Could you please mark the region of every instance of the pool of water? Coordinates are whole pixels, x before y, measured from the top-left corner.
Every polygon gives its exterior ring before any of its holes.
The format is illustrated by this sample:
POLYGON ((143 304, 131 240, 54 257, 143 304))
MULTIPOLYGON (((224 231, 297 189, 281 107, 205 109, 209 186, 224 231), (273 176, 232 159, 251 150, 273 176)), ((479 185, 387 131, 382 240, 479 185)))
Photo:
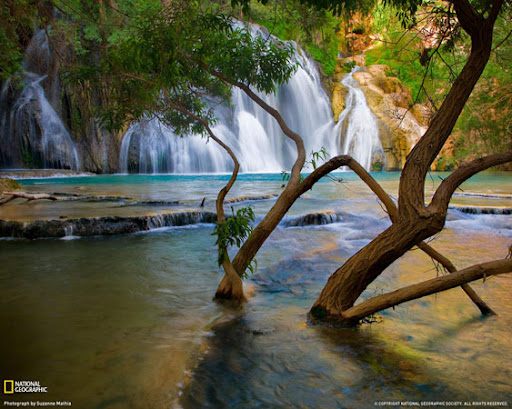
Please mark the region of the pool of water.
MULTIPOLYGON (((495 309, 499 316, 483 318, 459 288, 402 305, 380 314, 379 323, 341 330, 307 325, 306 314, 333 270, 390 224, 373 195, 350 174, 340 174, 346 183, 321 183, 293 206, 292 216, 320 210, 335 210, 343 216, 339 223, 321 226, 293 227, 278 226, 258 255, 258 270, 246 284, 250 300, 242 309, 233 311, 211 301, 222 273, 217 267, 212 224, 157 230, 142 234, 69 240, 0 240, 0 280, 3 294, 0 299, 1 351, 0 373, 3 379, 36 380, 48 388, 48 394, 14 395, 8 400, 71 401, 75 408, 360 408, 372 408, 377 401, 506 401, 512 405, 512 352, 509 347, 512 331, 512 278, 505 275, 474 284, 474 288, 495 309)), ((113 176, 23 180, 24 189, 36 191, 85 191, 92 194, 114 194, 155 199, 192 200, 213 196, 228 176, 113 176)), ((512 243, 512 216, 468 215, 451 210, 445 231, 435 237, 432 245, 450 258, 458 268, 503 257, 512 243)), ((415 250, 393 264, 362 296, 367 297, 433 277, 438 273, 429 258, 415 250)), ((279 192, 282 183, 279 175, 244 176, 232 196, 279 192)), ((512 194, 511 177, 507 174, 485 174, 463 186, 464 191, 512 194)), ((397 174, 377 174, 388 191, 396 195, 397 174)), ((272 203, 272 199, 252 203, 259 218, 272 203)))

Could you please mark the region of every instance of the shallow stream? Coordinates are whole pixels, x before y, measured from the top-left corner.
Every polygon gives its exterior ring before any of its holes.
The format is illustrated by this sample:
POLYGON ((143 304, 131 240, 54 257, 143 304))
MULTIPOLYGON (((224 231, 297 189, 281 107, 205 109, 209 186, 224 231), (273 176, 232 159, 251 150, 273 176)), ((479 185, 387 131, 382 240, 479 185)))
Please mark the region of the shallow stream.
MULTIPOLYGON (((506 401, 512 406, 512 277, 504 275, 473 284, 475 289, 500 315, 484 319, 459 288, 418 300, 381 313, 377 323, 346 330, 307 326, 306 314, 332 271, 390 224, 373 195, 350 173, 340 173, 344 183, 321 182, 292 208, 289 218, 321 210, 332 210, 341 216, 337 223, 318 226, 278 227, 258 255, 258 270, 246 284, 249 301, 241 311, 226 310, 211 300, 222 274, 215 262, 213 225, 205 224, 155 230, 139 234, 66 240, 0 240, 0 277, 1 375, 3 379, 37 380, 49 390, 36 400, 68 400, 75 408, 102 409, 133 408, 372 408, 377 401, 506 401)), ((23 180, 25 190, 126 196, 148 200, 179 200, 192 207, 205 197, 211 201, 228 176, 170 176, 112 176, 23 180)), ((431 244, 460 267, 504 257, 512 243, 512 215, 472 215, 450 210, 447 227, 431 244)), ((364 293, 364 298, 438 275, 430 259, 416 249, 397 261, 364 293)), ((278 193, 282 183, 279 175, 242 175, 232 197, 278 193)), ((511 175, 486 173, 464 184, 462 193, 512 194, 511 175)), ((470 202, 490 206, 511 206, 510 198, 471 197, 470 202)), ((396 194, 398 174, 382 173, 375 175, 391 194, 396 194)), ((49 211, 51 203, 18 204, 20 214, 49 211)), ((271 199, 250 202, 259 218, 275 199, 271 199)), ((438 184, 443 174, 434 174, 430 183, 438 184)), ((15 394, 10 400, 37 399, 15 394)))

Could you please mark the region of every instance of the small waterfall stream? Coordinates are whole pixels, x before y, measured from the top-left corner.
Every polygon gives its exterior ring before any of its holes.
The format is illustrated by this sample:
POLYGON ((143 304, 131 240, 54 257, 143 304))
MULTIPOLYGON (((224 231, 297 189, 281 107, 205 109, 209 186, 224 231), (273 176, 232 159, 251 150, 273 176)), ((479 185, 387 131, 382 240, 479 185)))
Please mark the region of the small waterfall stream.
MULTIPOLYGON (((43 72, 48 73, 50 69, 50 55, 47 35, 44 30, 39 30, 32 38, 27 50, 21 81, 16 83, 11 79, 4 82, 0 95, 0 167, 13 168, 50 168, 80 170, 80 164, 77 150, 71 136, 60 117, 50 103, 42 86, 42 81, 49 80, 46 74, 38 74, 43 72)), ((57 93, 52 85, 52 93, 57 93)))
POLYGON ((47 99, 40 83, 46 78, 27 71, 24 75, 24 87, 10 110, 4 107, 8 92, 9 82, 5 82, 0 98, 0 105, 3 106, 0 127, 1 131, 0 136, 0 162, 3 166, 19 168, 23 167, 34 168, 50 168, 80 170, 77 150, 71 137, 61 119, 47 99))
POLYGON ((355 66, 355 69, 344 77, 341 82, 348 90, 348 92, 345 103, 346 106, 339 116, 338 123, 341 127, 341 133, 344 137, 341 142, 343 148, 343 152, 352 156, 367 170, 371 169, 372 163, 379 162, 384 165, 385 157, 381 142, 379 138, 379 130, 378 121, 368 105, 363 91, 359 88, 357 80, 354 79, 353 74, 361 69, 355 66))

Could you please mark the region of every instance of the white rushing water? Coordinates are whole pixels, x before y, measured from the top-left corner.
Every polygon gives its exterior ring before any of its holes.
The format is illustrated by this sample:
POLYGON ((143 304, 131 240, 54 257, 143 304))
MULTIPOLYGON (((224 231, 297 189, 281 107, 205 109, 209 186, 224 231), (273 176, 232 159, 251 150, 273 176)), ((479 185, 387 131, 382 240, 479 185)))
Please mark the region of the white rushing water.
POLYGON ((385 158, 381 142, 379 138, 379 130, 378 121, 368 105, 364 93, 359 87, 357 80, 354 79, 353 73, 361 69, 357 67, 351 72, 344 77, 341 82, 348 90, 344 109, 339 116, 338 123, 342 126, 344 137, 342 142, 343 146, 343 152, 351 155, 366 169, 370 169, 374 155, 378 154, 381 158, 381 164, 385 158))
MULTIPOLYGON (((275 95, 258 94, 265 102, 279 110, 289 127, 303 137, 307 154, 325 149, 331 158, 342 153, 351 155, 367 169, 371 168, 372 160, 377 153, 382 163, 384 157, 379 138, 377 120, 366 103, 365 97, 350 73, 341 81, 349 90, 346 107, 336 124, 334 120, 329 99, 322 86, 318 72, 313 62, 298 49, 294 57, 299 67, 290 80, 279 88, 275 95)), ((155 120, 133 124, 123 138, 120 154, 119 170, 123 172, 158 173, 195 173, 228 172, 234 167, 228 155, 213 142, 207 144, 197 136, 182 138, 175 136, 172 130, 155 120)), ((241 90, 233 89, 230 106, 216 107, 217 125, 212 129, 234 152, 240 162, 242 172, 279 172, 290 169, 295 159, 296 149, 292 142, 284 136, 276 121, 241 90)))
MULTIPOLYGON (((228 172, 234 167, 228 155, 212 141, 207 144, 197 136, 182 138, 176 137, 170 128, 164 126, 156 120, 133 124, 124 136, 120 153, 120 171, 125 172, 132 171, 136 161, 140 172, 181 173, 228 172)), ((290 168, 294 161, 295 147, 284 135, 274 119, 239 89, 233 89, 230 106, 220 106, 215 109, 218 121, 213 130, 236 154, 241 164, 241 172, 278 172, 290 168)), ((311 62, 299 52, 295 55, 301 65, 288 83, 281 86, 275 95, 259 94, 268 104, 278 109, 290 127, 304 138, 307 152, 318 151, 324 146, 332 157, 341 153, 341 148, 336 145, 336 126, 333 119, 329 100, 322 88, 318 74, 311 62)))
MULTIPOLYGON (((59 116, 47 99, 41 83, 46 77, 27 72, 24 76, 24 88, 11 108, 10 112, 4 111, 2 117, 0 141, 4 147, 8 146, 10 150, 3 151, 3 160, 8 164, 19 167, 31 166, 46 168, 67 168, 80 171, 79 157, 74 142, 59 116)), ((3 89, 2 97, 6 96, 7 91, 3 89)))
MULTIPOLYGON (((384 156, 379 137, 378 123, 351 73, 343 78, 342 83, 348 90, 345 109, 335 123, 330 102, 323 87, 315 64, 297 47, 293 58, 299 66, 292 78, 272 95, 259 93, 260 97, 280 112, 290 128, 303 137, 307 155, 325 149, 330 157, 348 153, 369 170, 376 161, 384 164, 384 156)), ((60 117, 50 103, 41 84, 46 76, 29 72, 39 64, 49 70, 50 61, 47 36, 43 31, 32 38, 25 65, 24 88, 17 96, 14 102, 10 102, 9 81, 5 83, 0 96, 1 115, 0 150, 0 165, 6 167, 35 167, 80 169, 79 157, 73 140, 60 117)), ((216 143, 194 135, 182 138, 175 135, 173 130, 154 119, 133 124, 124 135, 119 152, 119 171, 141 173, 211 173, 230 172, 233 167, 231 159, 216 143)), ((242 172, 279 172, 291 169, 296 155, 296 147, 283 133, 274 119, 239 89, 233 89, 230 103, 220 104, 214 108, 218 121, 212 130, 234 151, 240 162, 242 172)), ((102 138, 103 168, 108 166, 106 139, 102 138)), ((253 26, 253 35, 268 35, 253 26)))
POLYGON ((4 84, 0 96, 1 115, 0 120, 0 164, 7 167, 64 168, 80 171, 80 164, 77 150, 74 142, 64 123, 50 103, 41 84, 47 79, 47 75, 42 75, 35 72, 48 72, 50 68, 50 57, 48 37, 45 30, 39 30, 32 38, 26 52, 26 56, 23 66, 24 71, 20 84, 8 79, 4 84), (22 87, 21 91, 17 91, 18 87, 22 87), (14 94, 15 100, 11 103, 14 94))

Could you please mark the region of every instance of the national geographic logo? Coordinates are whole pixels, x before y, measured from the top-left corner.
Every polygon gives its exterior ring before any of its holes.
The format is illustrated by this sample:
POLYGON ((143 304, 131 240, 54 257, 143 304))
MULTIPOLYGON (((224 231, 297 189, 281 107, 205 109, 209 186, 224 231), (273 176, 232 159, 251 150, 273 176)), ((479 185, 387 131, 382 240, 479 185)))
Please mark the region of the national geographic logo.
POLYGON ((8 380, 4 380, 4 394, 25 393, 48 393, 48 387, 44 386, 41 386, 39 381, 24 381, 8 380))
POLYGON ((14 381, 12 380, 4 380, 4 394, 13 394, 14 392, 14 381))

